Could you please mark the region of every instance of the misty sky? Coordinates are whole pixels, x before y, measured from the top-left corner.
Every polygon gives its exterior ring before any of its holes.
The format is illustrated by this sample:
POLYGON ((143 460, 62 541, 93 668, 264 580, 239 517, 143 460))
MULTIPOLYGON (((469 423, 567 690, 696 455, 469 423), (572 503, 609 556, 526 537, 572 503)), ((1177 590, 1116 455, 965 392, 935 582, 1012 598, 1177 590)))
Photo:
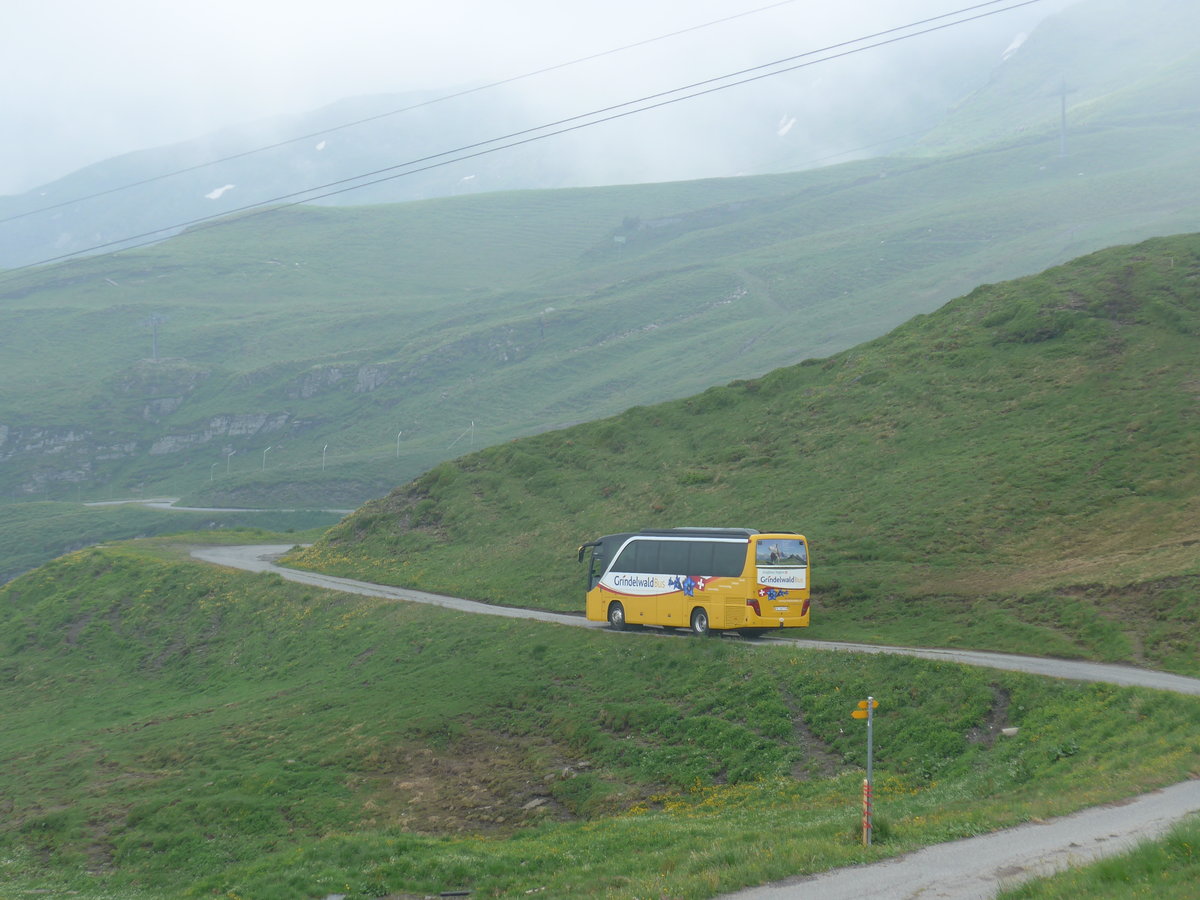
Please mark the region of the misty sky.
MULTIPOLYGON (((847 0, 834 6, 817 0, 692 0, 687 4, 657 0, 513 0, 503 4, 481 0, 445 0, 424 4, 359 0, 208 0, 204 4, 171 0, 8 0, 0 40, 0 193, 16 193, 122 152, 185 140, 225 126, 314 108, 346 97, 417 90, 447 90, 507 78, 728 17, 737 19, 522 82, 522 90, 557 116, 700 80, 977 4, 971 0, 847 0)), ((1009 39, 1074 0, 1041 0, 1025 8, 995 15, 983 22, 908 42, 910 48, 858 54, 838 72, 812 73, 810 85, 836 95, 839 107, 853 109, 855 91, 869 90, 889 53, 888 81, 905 69, 905 53, 925 67, 942 49, 970 47, 998 59, 1009 39)))

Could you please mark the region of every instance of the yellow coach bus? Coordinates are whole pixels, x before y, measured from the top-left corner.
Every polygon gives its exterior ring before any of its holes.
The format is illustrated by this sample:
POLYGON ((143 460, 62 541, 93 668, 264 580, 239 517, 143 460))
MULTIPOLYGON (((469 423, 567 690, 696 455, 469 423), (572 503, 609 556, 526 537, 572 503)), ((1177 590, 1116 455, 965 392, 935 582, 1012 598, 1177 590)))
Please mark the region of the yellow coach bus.
POLYGON ((632 625, 685 627, 702 636, 712 630, 734 630, 755 635, 771 629, 808 626, 810 617, 809 558, 805 536, 789 532, 761 533, 753 529, 675 528, 606 535, 579 547, 579 562, 587 561, 586 618, 593 621, 607 621, 617 631, 632 625))

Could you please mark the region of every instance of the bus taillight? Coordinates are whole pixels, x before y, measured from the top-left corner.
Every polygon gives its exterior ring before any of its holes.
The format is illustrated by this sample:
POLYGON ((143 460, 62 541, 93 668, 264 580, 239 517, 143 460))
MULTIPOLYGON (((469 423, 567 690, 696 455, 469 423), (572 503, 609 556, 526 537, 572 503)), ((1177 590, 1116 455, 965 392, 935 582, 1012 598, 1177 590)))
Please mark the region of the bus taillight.
POLYGON ((747 606, 753 609, 755 615, 759 617, 762 615, 759 602, 757 599, 749 599, 745 602, 747 606))
POLYGON ((810 599, 805 599, 802 606, 801 615, 808 615, 810 607, 810 599))

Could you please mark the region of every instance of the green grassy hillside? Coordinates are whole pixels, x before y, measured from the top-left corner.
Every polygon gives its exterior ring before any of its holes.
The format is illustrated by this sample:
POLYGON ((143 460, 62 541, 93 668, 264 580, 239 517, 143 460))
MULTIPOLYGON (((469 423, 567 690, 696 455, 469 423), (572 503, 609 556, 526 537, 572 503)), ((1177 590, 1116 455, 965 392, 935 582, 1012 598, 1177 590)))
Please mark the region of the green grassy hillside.
MULTIPOLYGON (((169 544, 82 550, 0 588, 0 878, 15 891, 73 891, 84 897, 415 897, 457 889, 483 896, 709 896, 747 884, 854 863, 1122 797, 1185 777, 1196 770, 1198 705, 1187 697, 1054 682, 913 660, 864 658, 746 642, 659 638, 486 618, 336 594, 181 561, 169 544), (880 843, 867 853, 854 840, 864 744, 847 712, 867 693, 882 701, 875 742, 880 843)), ((1200 236, 1182 236, 1098 253, 1035 277, 981 288, 866 345, 687 398, 489 448, 445 464, 355 514, 299 558, 309 565, 500 601, 578 610, 581 596, 574 546, 602 532, 656 524, 742 524, 803 529, 812 541, 817 592, 812 636, 975 646, 1138 662, 1196 672, 1196 343, 1200 333, 1200 236)))
POLYGON ((1196 766, 1200 701, 1153 692, 1064 683, 916 660, 864 657, 718 640, 664 639, 486 617, 322 591, 179 560, 164 546, 97 548, 72 554, 0 588, 0 876, 7 892, 102 897, 407 898, 465 889, 480 897, 707 897, 742 885, 864 861, 1123 796, 1181 779, 1196 766), (863 733, 848 713, 869 692, 882 702, 875 727, 878 842, 868 853, 857 842, 857 807, 864 761, 863 733))
POLYGON ((1200 475, 1200 387, 1196 362, 1200 357, 1200 236, 1184 236, 1104 251, 1030 278, 985 287, 855 349, 612 418, 489 448, 445 464, 349 517, 294 561, 315 568, 492 601, 562 610, 580 610, 583 592, 573 549, 600 534, 654 526, 729 525, 800 530, 810 538, 815 564, 814 636, 976 646, 1147 663, 1198 672, 1200 475))
POLYGON ((378 495, 461 452, 670 398, 853 347, 978 285, 1028 274, 1103 246, 1200 228, 1194 56, 1174 39, 1125 47, 1118 81, 1094 65, 1094 44, 1052 34, 1004 63, 1003 76, 956 112, 945 133, 970 138, 931 144, 919 156, 861 161, 805 173, 668 184, 496 194, 354 209, 295 208, 221 222, 147 249, 0 277, 0 460, 0 494, 19 497, 99 499, 137 487, 223 505, 350 505, 378 495), (1015 97, 1029 101, 1055 58, 1078 62, 1067 157, 1061 157, 1057 120, 1010 107, 1015 97))

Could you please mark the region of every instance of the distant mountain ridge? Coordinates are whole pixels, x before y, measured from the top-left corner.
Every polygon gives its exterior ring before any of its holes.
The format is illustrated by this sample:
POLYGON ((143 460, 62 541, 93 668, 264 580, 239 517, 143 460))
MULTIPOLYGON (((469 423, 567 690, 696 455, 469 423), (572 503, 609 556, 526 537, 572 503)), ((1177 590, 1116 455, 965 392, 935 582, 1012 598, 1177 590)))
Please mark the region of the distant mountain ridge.
MULTIPOLYGON (((982 284, 1018 277, 1112 244, 1200 229, 1197 112, 1181 100, 1196 89, 1184 58, 1169 65, 1147 46, 1147 79, 1087 105, 1062 157, 1057 125, 941 156, 881 158, 793 174, 601 188, 491 193, 358 208, 302 207, 222 220, 150 248, 1 277, 0 486, 9 496, 100 499, 137 487, 219 505, 354 505, 464 451, 698 391, 855 346, 982 284)), ((1006 65, 1024 66, 1020 51, 1006 65)))
MULTIPOLYGON (((985 42, 976 32, 938 44, 938 65, 918 64, 887 46, 871 51, 870 62, 892 77, 877 78, 869 90, 859 89, 853 111, 838 101, 834 86, 807 72, 756 82, 751 90, 731 91, 547 140, 522 144, 518 152, 487 153, 496 137, 514 135, 523 142, 549 122, 573 120, 592 109, 584 99, 566 102, 539 97, 540 84, 453 88, 444 91, 353 97, 304 114, 245 124, 174 145, 149 149, 102 161, 18 196, 0 197, 0 221, 0 240, 0 268, 29 264, 105 244, 120 250, 124 238, 163 239, 184 223, 280 198, 293 202, 353 187, 319 202, 356 205, 399 202, 480 192, 655 182, 803 170, 827 162, 895 151, 910 144, 971 86, 985 84, 1012 32, 1003 15, 975 25, 993 29, 985 42), (977 45, 993 48, 987 55, 972 52, 977 45), (443 165, 457 156, 469 157, 455 165, 443 165)), ((619 101, 639 97, 635 83, 619 101)), ((829 76, 835 83, 846 76, 837 68, 829 76)))

